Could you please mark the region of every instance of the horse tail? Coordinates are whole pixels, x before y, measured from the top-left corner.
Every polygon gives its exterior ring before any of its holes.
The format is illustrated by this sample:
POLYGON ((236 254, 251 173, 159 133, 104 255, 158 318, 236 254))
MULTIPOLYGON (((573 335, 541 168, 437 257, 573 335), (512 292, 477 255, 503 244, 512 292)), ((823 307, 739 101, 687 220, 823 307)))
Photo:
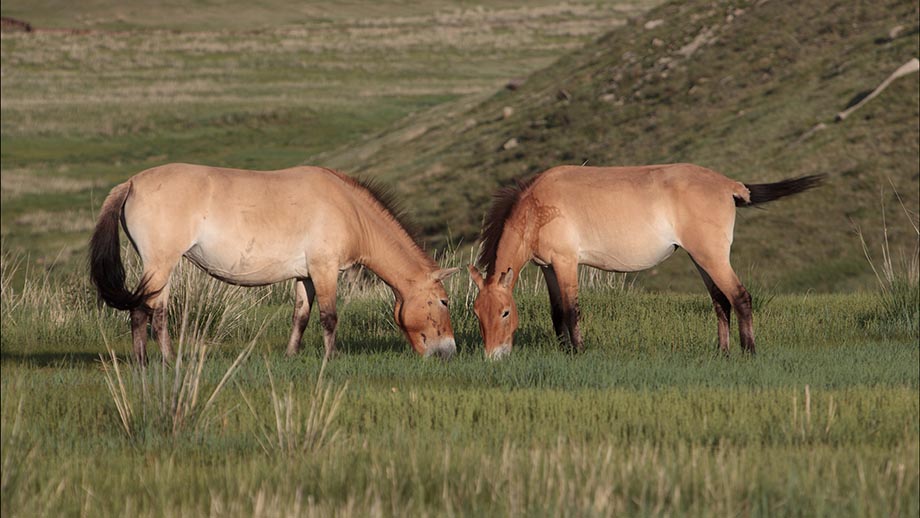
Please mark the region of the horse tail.
POLYGON ((89 245, 89 258, 90 278, 98 293, 99 299, 109 306, 121 310, 131 310, 144 306, 148 297, 152 295, 147 290, 149 278, 144 277, 132 293, 125 287, 126 273, 121 257, 119 230, 124 206, 132 188, 132 183, 128 181, 113 188, 104 202, 89 245))
POLYGON ((773 183, 763 184, 740 184, 734 195, 734 199, 736 207, 751 207, 803 192, 817 187, 823 183, 826 178, 826 174, 820 174, 788 179, 773 183))

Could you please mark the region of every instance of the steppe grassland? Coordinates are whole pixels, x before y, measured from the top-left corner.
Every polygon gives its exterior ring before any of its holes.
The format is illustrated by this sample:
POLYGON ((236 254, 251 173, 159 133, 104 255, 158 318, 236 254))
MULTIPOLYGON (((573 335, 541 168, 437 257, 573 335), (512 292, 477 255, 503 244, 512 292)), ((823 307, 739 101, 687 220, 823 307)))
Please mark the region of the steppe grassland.
MULTIPOLYGON (((3 263, 3 401, 4 507, 15 514, 56 513, 179 515, 190 513, 397 515, 406 513, 573 514, 688 514, 913 515, 919 506, 917 326, 886 317, 876 295, 777 295, 756 313, 761 350, 756 358, 715 354, 715 323, 706 295, 645 294, 613 277, 585 279, 584 311, 589 353, 574 358, 556 347, 538 277, 527 271, 521 290, 522 325, 511 361, 495 363, 484 361, 469 303, 473 293, 465 278, 450 281, 453 323, 462 351, 453 362, 422 361, 411 353, 392 321, 390 298, 381 286, 355 281, 342 294, 339 339, 344 354, 326 367, 318 387, 321 335, 315 322, 308 330, 305 354, 290 360, 280 353, 288 332, 289 296, 284 289, 243 289, 222 284, 186 267, 176 275, 173 332, 185 321, 201 333, 209 347, 194 383, 202 395, 183 426, 172 427, 178 400, 170 387, 186 379, 190 369, 154 366, 143 373, 123 362, 119 392, 108 391, 102 366, 113 369, 107 347, 126 359, 130 343, 125 315, 96 307, 86 281, 80 277, 15 284, 17 258, 6 256, 3 263), (274 445, 306 440, 285 415, 312 415, 320 394, 344 391, 336 412, 322 414, 335 438, 307 450, 274 445), (239 365, 207 411, 198 411, 255 335, 252 353, 239 365), (125 426, 116 401, 128 401, 135 418, 125 426)), ((201 343, 187 342, 191 362, 201 343)), ((443 262, 458 265, 469 258, 453 256, 443 262)))
MULTIPOLYGON (((199 405, 177 406, 189 369, 153 366, 146 374, 120 362, 123 389, 105 386, 114 367, 108 351, 127 359, 127 316, 97 306, 82 269, 87 227, 107 188, 130 173, 171 159, 267 169, 308 161, 310 156, 380 131, 407 113, 437 104, 442 114, 485 95, 587 37, 585 30, 623 21, 615 6, 578 6, 424 15, 399 10, 396 17, 317 20, 300 27, 241 29, 190 34, 170 32, 167 22, 150 31, 2 35, 2 50, 2 335, 2 502, 4 515, 330 515, 517 514, 540 515, 918 515, 920 411, 916 311, 900 317, 887 311, 875 293, 840 295, 784 294, 770 297, 769 285, 755 291, 759 356, 715 355, 715 320, 706 294, 645 294, 620 277, 584 274, 583 314, 589 353, 574 357, 559 351, 552 335, 544 289, 535 272, 526 272, 520 288, 521 329, 511 361, 494 364, 483 361, 476 323, 468 307, 474 294, 465 275, 454 276, 448 285, 460 356, 450 364, 422 361, 412 354, 392 320, 392 301, 384 286, 353 278, 341 288, 339 341, 344 354, 326 368, 319 383, 321 336, 316 321, 308 329, 305 354, 290 360, 280 354, 289 329, 290 287, 250 290, 222 285, 187 267, 177 274, 171 323, 176 336, 183 320, 204 338, 186 343, 188 352, 208 350, 198 375, 199 405), (285 415, 288 407, 303 416, 326 417, 336 437, 308 450, 280 445, 308 439, 285 415), (253 349, 206 411, 201 407, 254 337, 253 349), (337 411, 313 414, 318 395, 345 389, 337 411), (135 410, 126 427, 118 408, 125 401, 135 410), (582 28, 560 35, 568 19, 582 28), (535 24, 521 36, 512 27, 535 24)), ((117 28, 132 18, 106 21, 103 8, 87 26, 117 28)), ((462 266, 471 258, 448 253, 441 263, 462 266)))

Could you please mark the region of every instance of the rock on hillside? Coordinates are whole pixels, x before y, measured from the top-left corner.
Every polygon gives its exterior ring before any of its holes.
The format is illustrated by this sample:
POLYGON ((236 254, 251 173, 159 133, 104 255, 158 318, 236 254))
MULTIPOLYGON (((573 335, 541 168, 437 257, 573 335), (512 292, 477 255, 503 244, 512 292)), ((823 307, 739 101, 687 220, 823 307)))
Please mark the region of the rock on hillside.
MULTIPOLYGON (((880 202, 884 202, 893 245, 912 251, 917 239, 891 191, 895 185, 909 210, 918 211, 920 168, 920 106, 917 73, 900 79, 846 120, 834 123, 834 116, 866 95, 903 63, 919 54, 917 6, 911 1, 829 3, 821 0, 790 1, 690 1, 665 4, 530 77, 511 90, 498 86, 490 99, 468 99, 405 119, 388 133, 319 160, 349 171, 377 176, 394 185, 406 197, 432 243, 441 245, 446 235, 473 241, 494 188, 559 164, 623 165, 693 161, 743 181, 760 182, 807 174, 829 173, 832 179, 824 189, 758 210, 742 211, 737 224, 733 261, 739 270, 779 289, 847 289, 867 285, 872 278, 853 230, 858 224, 870 239, 882 233, 880 202), (824 131, 812 131, 823 122, 824 131)), ((687 260, 671 260, 651 275, 644 275, 639 285, 657 288, 698 289, 699 281, 687 260)))

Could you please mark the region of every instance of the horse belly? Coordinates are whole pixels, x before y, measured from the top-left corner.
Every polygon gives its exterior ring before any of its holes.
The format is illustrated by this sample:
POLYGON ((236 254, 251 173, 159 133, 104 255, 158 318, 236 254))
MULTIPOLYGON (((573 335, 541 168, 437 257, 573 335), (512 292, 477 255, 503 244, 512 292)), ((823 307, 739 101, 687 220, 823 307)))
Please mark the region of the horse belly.
POLYGON ((216 278, 230 283, 247 286, 256 286, 270 284, 294 278, 307 277, 309 273, 307 267, 307 258, 303 248, 289 247, 275 243, 263 243, 252 237, 248 242, 230 243, 223 240, 213 241, 199 241, 185 254, 187 258, 216 278))
POLYGON ((588 243, 583 245, 579 253, 579 263, 584 264, 607 271, 626 272, 634 272, 652 268, 666 259, 675 251, 677 247, 673 239, 656 235, 642 235, 638 233, 619 236, 603 243, 588 243))

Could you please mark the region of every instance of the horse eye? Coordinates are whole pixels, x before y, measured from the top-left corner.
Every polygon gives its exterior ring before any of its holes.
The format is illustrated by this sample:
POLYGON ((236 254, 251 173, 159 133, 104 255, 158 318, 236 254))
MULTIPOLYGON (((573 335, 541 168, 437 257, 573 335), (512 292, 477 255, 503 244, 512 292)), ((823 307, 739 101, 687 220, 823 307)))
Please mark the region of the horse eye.
POLYGON ((446 308, 448 305, 448 301, 444 299, 441 299, 440 301, 442 305, 444 305, 446 308))
POLYGON ((502 314, 502 318, 507 318, 509 316, 510 312, 509 310, 505 310, 502 314))

